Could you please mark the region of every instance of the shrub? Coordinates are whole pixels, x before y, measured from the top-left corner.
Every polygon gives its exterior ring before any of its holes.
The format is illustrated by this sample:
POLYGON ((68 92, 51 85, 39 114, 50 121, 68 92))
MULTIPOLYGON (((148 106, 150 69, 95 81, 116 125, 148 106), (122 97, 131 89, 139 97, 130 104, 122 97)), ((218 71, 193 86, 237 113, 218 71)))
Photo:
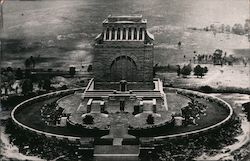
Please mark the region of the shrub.
POLYGON ((198 75, 199 76, 202 78, 203 75, 204 77, 204 74, 208 72, 208 68, 206 67, 202 67, 199 65, 198 65, 194 68, 193 72, 194 70, 194 75, 196 75, 198 79, 198 75))
POLYGON ((83 119, 83 123, 86 124, 93 124, 94 123, 94 119, 93 116, 89 115, 86 115, 83 119))
POLYGON ((149 114, 146 120, 147 124, 154 124, 154 118, 152 114, 149 114))
POLYGON ((61 88, 61 90, 65 90, 68 89, 67 85, 63 85, 61 88))
POLYGON ((105 110, 101 113, 108 114, 110 113, 106 110, 105 110))
POLYGON ((200 89, 202 92, 209 93, 213 92, 213 88, 207 85, 205 86, 201 86, 200 89))
POLYGON ((192 69, 190 65, 186 65, 188 66, 184 65, 180 72, 182 73, 180 74, 182 74, 184 78, 191 74, 192 69))
POLYGON ((140 106, 136 105, 134 107, 134 112, 131 114, 135 115, 139 113, 140 113, 140 106))

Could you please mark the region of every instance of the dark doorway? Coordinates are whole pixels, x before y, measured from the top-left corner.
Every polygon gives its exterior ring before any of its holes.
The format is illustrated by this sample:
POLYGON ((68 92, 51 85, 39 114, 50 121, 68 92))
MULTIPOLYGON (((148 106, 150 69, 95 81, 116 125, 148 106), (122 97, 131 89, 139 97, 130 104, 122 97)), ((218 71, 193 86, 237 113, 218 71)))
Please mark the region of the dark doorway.
POLYGON ((130 82, 136 81, 137 80, 136 78, 137 68, 135 63, 133 59, 127 56, 119 56, 113 61, 110 67, 110 72, 111 74, 110 81, 120 82, 118 81, 122 80, 126 80, 130 82))

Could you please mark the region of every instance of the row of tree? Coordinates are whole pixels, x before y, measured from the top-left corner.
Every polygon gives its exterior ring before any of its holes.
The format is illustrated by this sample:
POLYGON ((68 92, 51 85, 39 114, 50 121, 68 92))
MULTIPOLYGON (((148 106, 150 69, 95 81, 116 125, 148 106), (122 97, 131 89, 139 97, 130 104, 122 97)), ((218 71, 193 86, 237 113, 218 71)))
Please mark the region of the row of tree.
POLYGON ((249 33, 250 29, 250 19, 249 19, 247 20, 246 21, 244 25, 243 25, 239 23, 235 23, 233 26, 222 24, 220 26, 213 24, 209 25, 211 26, 207 26, 203 29, 206 31, 211 31, 221 33, 231 33, 239 35, 241 35, 249 33))
MULTIPOLYGON (((33 92, 34 88, 34 83, 36 82, 34 82, 30 79, 24 79, 22 83, 21 84, 22 94, 27 95, 33 92)), ((51 83, 50 79, 46 79, 42 80, 38 82, 38 86, 39 90, 44 90, 49 91, 51 88, 51 83)))
POLYGON ((205 74, 206 73, 208 72, 208 68, 206 67, 202 67, 199 65, 195 66, 195 67, 192 71, 192 68, 190 64, 186 65, 185 65, 181 68, 178 64, 177 69, 177 74, 178 76, 182 75, 185 79, 188 75, 190 75, 193 70, 195 76, 197 76, 197 78, 200 77, 202 78, 205 74))

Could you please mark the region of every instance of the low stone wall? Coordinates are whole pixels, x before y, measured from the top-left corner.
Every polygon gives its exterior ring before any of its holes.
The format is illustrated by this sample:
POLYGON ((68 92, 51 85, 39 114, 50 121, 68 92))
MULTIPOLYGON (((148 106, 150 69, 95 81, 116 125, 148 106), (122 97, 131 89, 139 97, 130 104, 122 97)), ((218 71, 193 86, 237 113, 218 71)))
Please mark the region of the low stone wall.
MULTIPOLYGON (((220 122, 208 127, 202 129, 176 134, 171 135, 161 136, 154 137, 154 140, 158 141, 166 139, 176 139, 180 137, 182 138, 185 137, 190 137, 203 133, 205 133, 211 130, 218 128, 222 126, 230 120, 233 114, 233 110, 232 108, 228 103, 221 99, 214 96, 209 95, 202 93, 194 91, 182 89, 178 89, 172 88, 171 91, 173 90, 177 92, 179 94, 186 96, 194 97, 206 99, 208 101, 217 103, 219 105, 227 110, 229 114, 228 115, 225 119, 220 122)), ((54 134, 34 129, 23 124, 16 120, 15 115, 17 113, 28 105, 47 99, 59 96, 63 96, 66 95, 71 94, 77 91, 84 90, 84 88, 78 88, 76 89, 72 89, 54 92, 34 97, 21 103, 15 107, 11 113, 11 117, 14 123, 21 128, 25 130, 28 130, 35 133, 39 135, 43 135, 47 137, 55 137, 59 139, 67 139, 71 141, 79 141, 81 137, 76 137, 61 135, 54 134)), ((141 134, 152 133, 150 132, 159 133, 156 131, 160 131, 165 130, 171 126, 171 122, 166 122, 161 124, 150 127, 139 128, 133 129, 134 128, 129 129, 129 134, 136 135, 140 133, 141 134)), ((77 125, 71 122, 68 122, 69 127, 73 128, 74 129, 80 129, 86 132, 87 131, 94 134, 103 135, 107 134, 109 130, 107 129, 102 130, 95 128, 91 129, 83 126, 77 125)))
POLYGON ((176 139, 180 138, 191 137, 197 135, 206 133, 211 130, 215 130, 215 129, 219 128, 228 122, 232 118, 233 114, 233 110, 231 106, 228 103, 221 99, 217 97, 206 94, 199 92, 184 89, 180 89, 170 88, 170 90, 173 90, 177 92, 177 94, 180 94, 186 96, 201 98, 206 99, 207 101, 216 103, 223 108, 225 108, 228 112, 229 113, 227 117, 220 122, 217 123, 211 126, 197 130, 192 131, 183 133, 170 135, 154 137, 154 140, 158 141, 166 139, 176 139))
POLYGON ((19 112, 23 109, 27 107, 27 106, 37 102, 41 101, 55 97, 68 95, 74 93, 74 92, 84 90, 84 88, 78 88, 74 89, 70 89, 59 91, 54 92, 34 97, 23 102, 19 104, 13 109, 11 113, 11 117, 14 123, 15 124, 22 129, 27 130, 31 132, 35 133, 38 135, 43 135, 50 138, 50 137, 54 137, 58 139, 66 139, 70 141, 80 141, 80 137, 67 136, 63 135, 59 135, 42 131, 38 130, 35 129, 27 126, 21 123, 15 118, 15 114, 19 112))

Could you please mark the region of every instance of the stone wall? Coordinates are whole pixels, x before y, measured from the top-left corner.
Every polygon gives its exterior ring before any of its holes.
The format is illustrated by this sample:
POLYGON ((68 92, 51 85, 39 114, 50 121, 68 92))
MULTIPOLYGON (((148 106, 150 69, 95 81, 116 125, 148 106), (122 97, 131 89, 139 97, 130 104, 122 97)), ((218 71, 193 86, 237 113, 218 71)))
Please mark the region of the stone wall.
MULTIPOLYGON (((219 128, 228 122, 232 118, 233 114, 233 109, 228 103, 221 99, 214 96, 209 95, 202 93, 194 91, 182 89, 171 89, 182 95, 186 95, 199 97, 218 104, 223 108, 225 108, 228 112, 228 116, 220 122, 208 127, 193 131, 176 134, 170 135, 153 137, 155 141, 159 141, 167 139, 176 139, 186 137, 190 137, 208 132, 209 131, 219 128)), ((29 127, 21 123, 15 118, 15 114, 19 112, 23 109, 34 103, 55 97, 62 96, 74 93, 76 91, 82 91, 85 89, 83 88, 78 88, 76 89, 72 89, 54 92, 34 97, 23 102, 18 105, 13 109, 11 113, 11 117, 14 123, 19 127, 25 130, 27 130, 35 133, 39 135, 43 135, 47 137, 54 137, 60 139, 66 139, 72 141, 79 141, 80 137, 67 136, 63 135, 59 135, 42 131, 29 127)), ((157 131, 166 130, 166 127, 168 127, 170 122, 166 122, 161 124, 160 124, 150 127, 131 129, 129 129, 129 133, 132 134, 141 133, 139 134, 144 134, 153 132, 156 133, 157 131)), ((104 134, 108 133, 108 129, 101 130, 97 129, 89 129, 89 128, 74 124, 69 122, 71 126, 72 127, 77 130, 81 130, 84 132, 88 131, 89 133, 93 132, 93 134, 95 133, 104 134)))

